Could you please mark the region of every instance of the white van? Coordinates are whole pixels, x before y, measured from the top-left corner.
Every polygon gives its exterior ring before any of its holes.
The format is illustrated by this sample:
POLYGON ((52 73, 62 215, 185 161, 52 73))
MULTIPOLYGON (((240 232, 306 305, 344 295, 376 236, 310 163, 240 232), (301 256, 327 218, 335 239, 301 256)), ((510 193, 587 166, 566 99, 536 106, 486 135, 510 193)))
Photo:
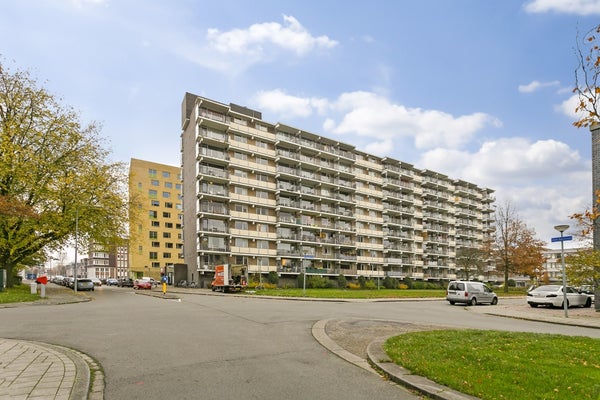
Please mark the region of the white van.
POLYGON ((456 303, 464 303, 468 305, 475 305, 479 303, 488 303, 494 305, 498 304, 498 297, 489 287, 481 282, 467 281, 450 281, 448 286, 446 299, 452 306, 456 303))

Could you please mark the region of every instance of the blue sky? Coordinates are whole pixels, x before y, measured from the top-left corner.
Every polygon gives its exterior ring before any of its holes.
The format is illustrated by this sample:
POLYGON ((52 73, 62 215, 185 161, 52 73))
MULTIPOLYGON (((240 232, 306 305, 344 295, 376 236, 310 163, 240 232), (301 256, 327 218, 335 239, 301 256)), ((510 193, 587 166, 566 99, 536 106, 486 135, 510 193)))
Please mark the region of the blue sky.
POLYGON ((572 127, 575 118, 573 96, 576 39, 600 22, 600 0, 462 0, 282 1, 102 0, 4 0, 0 2, 0 55, 9 67, 29 70, 38 82, 82 114, 82 121, 100 121, 115 160, 144 159, 179 166, 180 105, 185 91, 226 103, 232 102, 262 111, 264 121, 284 123, 345 142, 372 153, 394 158, 496 190, 498 205, 510 200, 522 219, 545 241, 558 234, 551 228, 558 223, 572 223, 567 216, 589 207, 592 198, 590 132, 572 127))

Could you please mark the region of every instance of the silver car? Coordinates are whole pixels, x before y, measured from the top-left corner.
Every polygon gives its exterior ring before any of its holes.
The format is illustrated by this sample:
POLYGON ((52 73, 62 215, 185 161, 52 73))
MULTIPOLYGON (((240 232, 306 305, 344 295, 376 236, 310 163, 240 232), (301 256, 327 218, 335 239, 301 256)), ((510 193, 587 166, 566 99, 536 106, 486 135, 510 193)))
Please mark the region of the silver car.
POLYGON ((498 302, 498 297, 488 286, 481 282, 471 281, 450 281, 446 293, 446 299, 452 306, 456 303, 463 303, 467 305, 476 305, 479 303, 488 303, 495 306, 498 302))
MULTIPOLYGON (((563 285, 543 285, 532 290, 527 293, 527 303, 532 307, 544 306, 555 307, 564 307, 563 299, 564 300, 563 285)), ((583 307, 591 307, 592 301, 591 297, 584 293, 581 293, 574 288, 569 286, 566 286, 567 307, 572 307, 576 306, 583 307)))
POLYGON ((87 278, 83 278, 79 279, 78 277, 77 282, 77 290, 79 291, 83 291, 87 290, 90 291, 94 291, 95 287, 95 286, 92 280, 87 278))

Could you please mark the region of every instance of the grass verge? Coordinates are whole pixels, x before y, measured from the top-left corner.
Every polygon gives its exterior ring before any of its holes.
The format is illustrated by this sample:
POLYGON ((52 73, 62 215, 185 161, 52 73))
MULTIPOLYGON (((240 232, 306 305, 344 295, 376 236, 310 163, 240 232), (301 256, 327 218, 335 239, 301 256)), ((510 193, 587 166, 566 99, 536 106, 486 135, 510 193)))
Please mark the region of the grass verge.
POLYGON ((264 289, 256 290, 254 294, 268 296, 295 297, 352 299, 399 298, 429 298, 427 297, 441 298, 445 297, 445 291, 441 290, 425 289, 421 290, 405 289, 384 289, 362 290, 340 289, 328 289, 324 288, 314 289, 308 289, 304 292, 302 288, 298 288, 278 289, 264 289))
MULTIPOLYGON (((386 299, 409 298, 445 298, 446 294, 445 290, 441 289, 387 289, 383 288, 379 289, 345 289, 329 288, 308 289, 304 292, 302 288, 282 288, 268 289, 252 289, 246 293, 267 296, 298 297, 340 299, 386 299)), ((497 293, 498 297, 524 295, 524 291, 519 292, 513 291, 507 294, 501 293, 497 293)))
POLYGON ((388 339, 383 347, 392 360, 415 374, 427 377, 436 382, 464 393, 485 399, 600 399, 600 340, 590 338, 543 334, 469 330, 437 330, 404 334, 388 339))
POLYGON ((0 294, 0 304, 7 303, 25 302, 38 300, 41 297, 37 294, 30 294, 31 290, 29 285, 16 285, 11 288, 5 288, 0 294))

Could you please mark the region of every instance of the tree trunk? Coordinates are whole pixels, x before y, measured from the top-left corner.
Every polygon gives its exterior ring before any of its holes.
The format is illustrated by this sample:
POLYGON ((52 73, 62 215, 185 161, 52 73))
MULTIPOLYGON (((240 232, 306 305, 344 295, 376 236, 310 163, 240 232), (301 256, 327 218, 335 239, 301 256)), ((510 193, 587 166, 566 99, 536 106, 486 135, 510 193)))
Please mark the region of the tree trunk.
POLYGON ((14 269, 14 265, 10 264, 6 264, 2 267, 7 270, 6 271, 6 288, 12 288, 14 285, 13 273, 14 269))
MULTIPOLYGON (((590 127, 592 142, 592 183, 593 195, 592 204, 593 208, 597 207, 597 194, 600 190, 600 124, 595 124, 590 127)), ((593 220, 593 249, 596 251, 600 251, 600 217, 593 220)), ((595 301, 595 310, 600 313, 600 300, 596 294, 595 301)), ((598 288, 596 288, 596 292, 598 292, 598 288)))

